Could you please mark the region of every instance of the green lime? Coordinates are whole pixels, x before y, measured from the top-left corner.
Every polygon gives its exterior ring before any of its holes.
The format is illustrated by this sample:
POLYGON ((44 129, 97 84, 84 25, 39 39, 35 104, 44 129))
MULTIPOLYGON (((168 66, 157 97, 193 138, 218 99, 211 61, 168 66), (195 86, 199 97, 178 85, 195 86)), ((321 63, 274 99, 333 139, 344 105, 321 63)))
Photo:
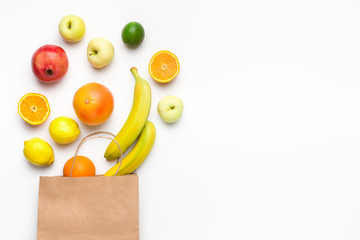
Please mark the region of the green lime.
POLYGON ((126 24, 123 29, 122 32, 122 39, 125 44, 130 47, 135 47, 139 46, 142 42, 144 38, 145 34, 144 29, 140 23, 136 22, 131 22, 127 24, 126 24))

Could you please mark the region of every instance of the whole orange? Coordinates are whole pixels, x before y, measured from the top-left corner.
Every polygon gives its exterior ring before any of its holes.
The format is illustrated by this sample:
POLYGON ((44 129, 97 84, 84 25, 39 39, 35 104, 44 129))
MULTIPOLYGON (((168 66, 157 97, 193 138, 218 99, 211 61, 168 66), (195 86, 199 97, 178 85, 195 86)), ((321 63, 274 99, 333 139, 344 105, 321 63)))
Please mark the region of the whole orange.
MULTIPOLYGON (((95 176, 95 166, 92 161, 88 158, 83 156, 76 156, 76 157, 72 172, 71 177, 78 177, 95 176)), ((65 164, 63 170, 63 176, 65 177, 69 177, 70 175, 71 169, 73 162, 74 157, 71 157, 65 164)))
POLYGON ((114 106, 114 101, 113 96, 111 92, 108 88, 101 84, 92 82, 85 85, 78 89, 74 96, 73 101, 73 106, 76 114, 80 120, 86 124, 91 125, 98 125, 103 123, 111 116, 114 106))

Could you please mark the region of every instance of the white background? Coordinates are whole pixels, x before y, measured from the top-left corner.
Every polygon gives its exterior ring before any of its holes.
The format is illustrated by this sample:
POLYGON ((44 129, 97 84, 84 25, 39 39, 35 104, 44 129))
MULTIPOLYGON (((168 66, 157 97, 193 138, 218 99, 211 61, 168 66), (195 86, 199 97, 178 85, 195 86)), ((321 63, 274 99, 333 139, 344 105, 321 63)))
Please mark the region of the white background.
MULTIPOLYGON (((153 103, 149 118, 157 127, 157 138, 152 152, 137 172, 140 178, 140 235, 143 240, 223 239, 275 240, 302 239, 360 239, 360 148, 360 2, 355 0, 319 0, 187 1, 154 0, 150 1, 82 1, 64 0, 56 2, 34 0, 30 1, 1 1, 1 10, 0 65, 2 87, 0 96, 1 112, 0 239, 36 239, 38 187, 39 176, 61 175, 63 165, 73 154, 80 139, 89 133, 100 129, 117 133, 126 119, 132 104, 134 81, 129 69, 136 65, 141 76, 149 81, 153 94, 153 103), (79 122, 73 110, 72 98, 77 88, 89 82, 99 82, 110 88, 115 98, 115 109, 110 119, 103 125, 91 128, 79 122), (32 74, 30 64, 32 53, 43 44, 57 44, 64 48, 69 57, 70 67, 66 77, 56 84, 42 85, 32 74), (28 126, 17 114, 17 101, 27 92, 38 92, 48 96, 52 111, 49 120, 37 127, 28 126), (181 66, 180 74, 171 84, 161 85, 152 80, 146 68, 153 53, 163 49, 170 50, 178 56, 181 66), (56 163, 47 169, 34 167, 22 156, 23 142, 33 137, 42 137, 54 147, 56 163), (67 146, 59 146, 49 137, 48 126, 53 119, 62 115, 72 117, 80 123, 82 135, 75 143, 67 146), (86 58, 86 48, 89 41, 96 37, 108 38, 115 46, 115 56, 112 64, 102 70, 93 69, 86 58), (57 24, 67 14, 76 14, 84 19, 87 29, 84 39, 78 44, 66 44, 58 34, 57 24), (185 107, 181 120, 171 126, 162 122, 156 111, 158 100, 169 94, 178 96, 183 99, 185 107), (121 40, 121 28, 129 21, 139 21, 145 27, 146 35, 143 44, 137 49, 132 50, 125 47, 121 40)), ((113 164, 102 157, 108 142, 103 139, 85 145, 81 152, 94 160, 99 174, 104 172, 113 164)))

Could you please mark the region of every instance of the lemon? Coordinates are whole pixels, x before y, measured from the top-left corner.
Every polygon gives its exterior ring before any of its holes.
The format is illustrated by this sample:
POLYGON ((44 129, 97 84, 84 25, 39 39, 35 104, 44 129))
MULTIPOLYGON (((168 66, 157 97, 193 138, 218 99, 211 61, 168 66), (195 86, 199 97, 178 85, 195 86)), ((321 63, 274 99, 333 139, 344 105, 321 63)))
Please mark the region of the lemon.
POLYGON ((72 142, 76 140, 80 134, 79 126, 77 122, 71 118, 62 116, 55 119, 50 123, 49 130, 51 136, 54 141, 61 144, 67 144, 72 142))
POLYGON ((36 137, 31 139, 24 142, 24 148, 23 152, 25 156, 26 159, 33 164, 39 166, 46 166, 51 165, 54 161, 54 153, 52 148, 51 145, 41 138, 36 137))

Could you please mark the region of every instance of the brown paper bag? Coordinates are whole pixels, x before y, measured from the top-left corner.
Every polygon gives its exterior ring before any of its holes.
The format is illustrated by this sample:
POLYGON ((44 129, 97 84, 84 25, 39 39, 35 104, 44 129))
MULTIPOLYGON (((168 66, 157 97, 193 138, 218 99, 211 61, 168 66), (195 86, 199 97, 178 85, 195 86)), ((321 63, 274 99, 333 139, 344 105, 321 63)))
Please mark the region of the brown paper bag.
MULTIPOLYGON (((42 240, 112 240, 116 239, 127 240, 139 240, 139 204, 138 177, 135 173, 131 175, 107 177, 102 176, 88 177, 40 177, 38 208, 37 239, 42 240)), ((87 139, 84 138, 79 147, 87 139)))
POLYGON ((116 239, 129 240, 139 240, 138 176, 134 174, 124 176, 108 177, 99 176, 95 177, 40 177, 38 212, 38 222, 37 239, 40 240, 101 240, 112 240, 116 239))

